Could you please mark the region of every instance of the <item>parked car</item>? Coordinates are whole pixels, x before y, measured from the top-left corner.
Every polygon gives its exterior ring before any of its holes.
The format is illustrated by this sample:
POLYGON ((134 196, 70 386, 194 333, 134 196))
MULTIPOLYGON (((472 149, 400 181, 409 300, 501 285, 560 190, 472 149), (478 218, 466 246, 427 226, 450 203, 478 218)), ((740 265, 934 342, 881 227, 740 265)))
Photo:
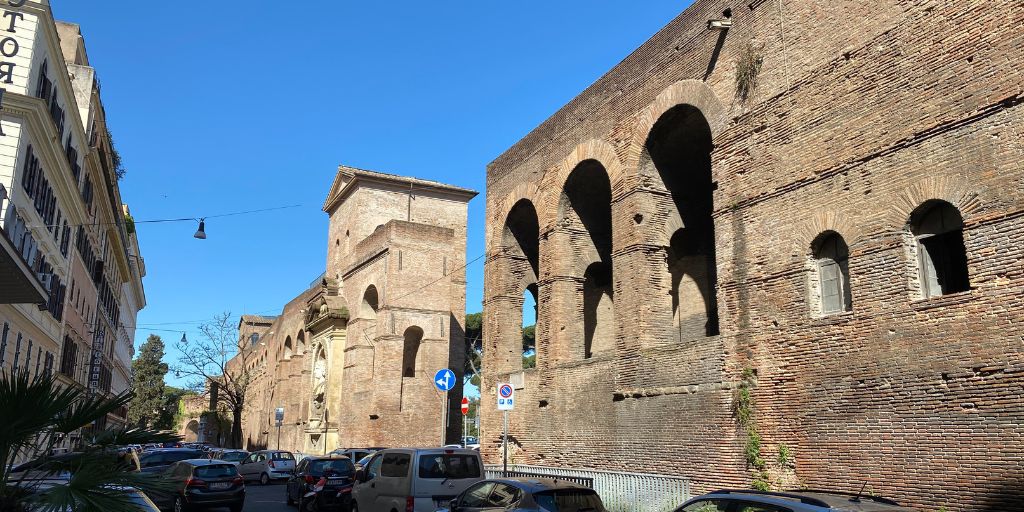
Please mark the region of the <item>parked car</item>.
POLYGON ((244 506, 245 494, 244 482, 239 474, 235 465, 223 461, 203 459, 190 459, 176 462, 164 473, 163 478, 169 486, 169 491, 155 493, 150 497, 162 508, 169 508, 176 512, 198 508, 227 507, 233 512, 241 512, 244 506))
POLYGON ((357 470, 361 469, 365 467, 369 464, 370 459, 371 459, 373 455, 372 453, 355 462, 355 466, 357 470))
POLYGON ((176 448, 167 448, 165 449, 155 449, 145 453, 139 458, 139 464, 140 470, 144 473, 156 473, 163 472, 174 463, 180 461, 190 459, 196 459, 205 457, 205 453, 199 450, 176 448))
POLYGON ((340 456, 349 458, 354 464, 366 457, 376 452, 377 451, 365 448, 351 448, 349 449, 340 449, 332 451, 329 455, 340 456))
POLYGON ((426 449, 387 449, 374 454, 366 467, 357 471, 353 492, 353 510, 364 512, 389 512, 393 510, 401 510, 413 512, 433 512, 439 508, 448 506, 449 502, 469 487, 483 479, 483 465, 479 453, 473 450, 461 449, 430 448, 426 449))
POLYGON ((212 459, 220 460, 233 463, 237 466, 250 455, 250 452, 243 450, 232 450, 221 450, 211 451, 208 456, 212 459))
POLYGON ((829 511, 884 512, 906 512, 912 510, 901 506, 894 501, 878 497, 839 492, 814 490, 783 492, 766 492, 750 490, 721 490, 689 500, 674 512, 825 512, 829 511))
POLYGON ((280 480, 289 478, 295 466, 295 458, 291 452, 278 450, 263 450, 252 453, 238 464, 238 470, 245 481, 259 481, 262 485, 267 485, 273 480, 280 480))
POLYGON ((478 483, 470 487, 441 510, 445 512, 472 512, 498 510, 514 512, 575 512, 579 511, 600 512, 607 512, 597 492, 592 489, 568 481, 544 478, 513 478, 486 480, 478 483))
POLYGON ((334 510, 350 511, 351 495, 355 468, 350 458, 337 456, 327 456, 325 457, 309 457, 299 462, 286 485, 286 501, 288 505, 297 504, 300 512, 306 511, 308 506, 317 511, 334 510), (304 496, 319 487, 321 479, 324 479, 322 490, 317 493, 312 504, 304 496))

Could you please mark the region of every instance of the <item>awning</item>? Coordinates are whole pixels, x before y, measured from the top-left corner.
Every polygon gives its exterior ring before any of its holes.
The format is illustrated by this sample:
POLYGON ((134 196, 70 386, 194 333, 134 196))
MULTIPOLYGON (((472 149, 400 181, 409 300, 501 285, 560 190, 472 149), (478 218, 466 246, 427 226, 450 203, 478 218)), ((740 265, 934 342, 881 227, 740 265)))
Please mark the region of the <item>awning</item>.
POLYGON ((0 304, 42 304, 46 303, 48 295, 36 276, 24 261, 14 246, 3 233, 0 233, 0 304))

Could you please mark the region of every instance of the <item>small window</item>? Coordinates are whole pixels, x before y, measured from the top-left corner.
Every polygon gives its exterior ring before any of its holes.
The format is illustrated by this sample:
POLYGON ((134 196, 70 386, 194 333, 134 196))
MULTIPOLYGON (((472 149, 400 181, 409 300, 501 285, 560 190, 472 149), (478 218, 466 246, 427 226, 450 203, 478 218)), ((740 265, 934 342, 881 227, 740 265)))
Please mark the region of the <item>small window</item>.
POLYGON ((791 509, 770 504, 747 502, 741 502, 736 509, 736 512, 792 512, 791 509))
POLYGON ((694 502, 679 509, 675 512, 726 512, 729 507, 730 502, 726 500, 702 500, 694 502))
POLYGON ((386 477, 406 477, 409 473, 411 458, 410 454, 396 453, 388 453, 383 456, 383 460, 380 472, 381 476, 386 477))
POLYGON ((236 466, 229 464, 223 465, 216 465, 197 467, 194 471, 194 475, 198 478, 203 479, 233 477, 237 475, 236 466))
POLYGON ((815 256, 818 268, 818 276, 821 301, 821 313, 830 314, 851 310, 852 300, 850 289, 848 264, 849 254, 848 248, 842 237, 836 233, 829 233, 822 236, 816 245, 815 256))
POLYGON ((467 490, 460 501, 460 508, 481 508, 490 506, 489 497, 494 484, 490 482, 483 482, 467 490))
POLYGON ((272 455, 273 460, 294 460, 293 454, 289 452, 274 452, 272 455))
POLYGON ((922 210, 913 226, 918 252, 919 276, 922 297, 926 298, 966 291, 970 289, 965 245, 963 237, 963 222, 960 214, 954 206, 944 202, 937 202, 918 209, 922 210))
POLYGON ((495 485, 490 497, 491 507, 510 508, 519 501, 522 493, 521 490, 513 486, 501 483, 495 485))
POLYGON ((381 474, 381 470, 383 458, 383 456, 378 456, 373 458, 367 467, 367 480, 371 480, 375 478, 381 474))
POLYGON ((481 476, 480 467, 476 456, 461 454, 438 454, 434 455, 424 455, 419 458, 419 477, 426 479, 460 479, 477 478, 481 476))
POLYGON ((561 490, 547 491, 534 494, 534 499, 539 506, 545 510, 553 512, 564 512, 584 510, 602 510, 604 507, 599 495, 593 490, 589 489, 559 489, 561 490))

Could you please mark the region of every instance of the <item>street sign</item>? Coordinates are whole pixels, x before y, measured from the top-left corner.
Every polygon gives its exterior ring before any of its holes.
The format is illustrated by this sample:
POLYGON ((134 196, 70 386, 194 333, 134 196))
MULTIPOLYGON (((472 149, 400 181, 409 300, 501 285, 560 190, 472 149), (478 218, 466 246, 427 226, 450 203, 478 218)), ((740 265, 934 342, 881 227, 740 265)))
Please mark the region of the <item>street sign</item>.
POLYGON ((468 414, 469 410, 469 399, 467 398, 463 398, 461 404, 461 411, 463 415, 468 414))
POLYGON ((438 390, 447 393, 455 386, 456 380, 455 374, 449 369, 442 369, 437 372, 434 377, 434 383, 438 390))
POLYGON ((498 385, 498 391, 497 395, 498 405, 498 410, 505 411, 509 411, 514 409, 514 387, 510 384, 504 383, 498 385))
POLYGON ((275 419, 279 427, 283 423, 284 419, 285 408, 283 407, 278 407, 275 411, 275 419))

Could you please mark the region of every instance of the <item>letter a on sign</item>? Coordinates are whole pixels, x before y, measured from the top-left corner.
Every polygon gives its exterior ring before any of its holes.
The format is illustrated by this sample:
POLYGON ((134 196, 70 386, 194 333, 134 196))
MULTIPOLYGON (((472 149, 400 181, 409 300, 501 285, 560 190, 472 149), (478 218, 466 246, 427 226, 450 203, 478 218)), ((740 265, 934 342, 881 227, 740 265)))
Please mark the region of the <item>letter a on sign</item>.
POLYGON ((498 410, 505 411, 509 411, 514 409, 514 387, 510 384, 504 383, 498 385, 497 402, 498 406, 498 410))

